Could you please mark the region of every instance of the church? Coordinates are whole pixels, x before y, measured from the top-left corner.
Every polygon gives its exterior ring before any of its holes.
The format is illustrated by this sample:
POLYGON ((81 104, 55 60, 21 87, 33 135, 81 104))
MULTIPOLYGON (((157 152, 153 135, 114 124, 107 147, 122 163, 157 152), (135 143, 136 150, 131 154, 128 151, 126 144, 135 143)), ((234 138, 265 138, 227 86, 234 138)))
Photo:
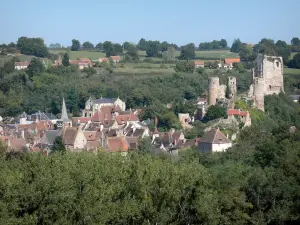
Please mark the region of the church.
POLYGON ((90 117, 94 116, 97 111, 99 111, 101 107, 108 106, 114 107, 117 111, 125 111, 126 107, 126 106, 125 102, 124 102, 118 98, 106 98, 94 99, 90 97, 86 102, 85 104, 85 108, 82 112, 82 117, 90 117))

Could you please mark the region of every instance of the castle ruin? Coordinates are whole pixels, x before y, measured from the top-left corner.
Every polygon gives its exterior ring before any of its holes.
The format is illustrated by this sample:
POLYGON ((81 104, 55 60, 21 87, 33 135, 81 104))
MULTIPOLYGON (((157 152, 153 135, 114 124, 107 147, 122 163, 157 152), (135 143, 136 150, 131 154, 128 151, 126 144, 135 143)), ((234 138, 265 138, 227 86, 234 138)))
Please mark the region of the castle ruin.
POLYGON ((236 78, 231 76, 229 77, 228 78, 227 85, 220 85, 219 78, 220 77, 211 77, 209 78, 208 91, 208 104, 209 106, 214 105, 216 104, 218 100, 225 99, 226 97, 226 91, 227 87, 229 91, 229 96, 227 96, 231 99, 234 99, 236 96, 237 91, 236 84, 236 78))
POLYGON ((248 96, 249 97, 254 99, 254 103, 257 108, 264 111, 264 96, 268 95, 277 94, 284 91, 283 72, 283 62, 282 57, 276 56, 268 56, 259 54, 256 60, 256 67, 252 70, 253 82, 249 89, 248 96))

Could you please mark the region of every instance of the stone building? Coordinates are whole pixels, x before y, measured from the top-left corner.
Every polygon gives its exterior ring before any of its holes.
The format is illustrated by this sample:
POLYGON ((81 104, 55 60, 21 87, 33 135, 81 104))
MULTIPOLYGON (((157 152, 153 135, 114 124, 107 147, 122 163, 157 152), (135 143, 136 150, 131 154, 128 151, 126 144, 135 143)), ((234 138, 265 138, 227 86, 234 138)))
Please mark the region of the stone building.
POLYGON ((90 97, 86 102, 85 104, 85 108, 82 113, 82 117, 91 117, 95 115, 97 111, 98 111, 104 106, 112 106, 121 111, 125 111, 126 107, 126 106, 125 102, 124 102, 118 98, 106 98, 94 99, 90 97))
POLYGON ((276 56, 270 56, 259 54, 256 60, 256 67, 252 70, 253 74, 253 84, 249 87, 248 97, 253 97, 255 106, 259 109, 264 111, 264 96, 268 95, 277 94, 284 91, 283 72, 283 62, 282 57, 276 56))

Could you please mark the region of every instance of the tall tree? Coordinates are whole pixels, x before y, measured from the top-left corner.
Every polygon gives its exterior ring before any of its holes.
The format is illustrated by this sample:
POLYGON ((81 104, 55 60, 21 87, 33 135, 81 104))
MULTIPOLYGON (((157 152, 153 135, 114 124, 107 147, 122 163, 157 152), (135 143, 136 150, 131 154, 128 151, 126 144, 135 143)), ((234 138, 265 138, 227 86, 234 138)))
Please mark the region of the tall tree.
POLYGON ((29 55, 33 55, 39 57, 47 57, 49 54, 47 47, 44 43, 44 40, 41 38, 34 38, 20 37, 17 42, 17 47, 23 55, 24 54, 29 55))
POLYGON ((123 53, 123 48, 120 44, 116 43, 113 45, 115 55, 119 55, 123 53))
POLYGON ((125 50, 129 50, 127 49, 131 46, 129 45, 133 45, 131 44, 130 43, 126 41, 126 42, 123 43, 123 47, 125 50))
POLYGON ((162 54, 162 55, 164 59, 164 60, 169 61, 174 61, 176 58, 176 51, 174 47, 168 47, 166 52, 165 50, 162 54))
POLYGON ((157 57, 159 55, 160 47, 160 42, 158 41, 148 41, 146 51, 147 56, 150 57, 157 57))
POLYGON ((65 152, 66 150, 66 149, 63 143, 62 138, 63 137, 58 136, 54 141, 54 146, 53 144, 52 151, 55 152, 65 152))
POLYGON ((227 48, 227 41, 225 39, 221 39, 220 44, 221 48, 227 48))
POLYGON ((242 41, 241 43, 240 39, 235 39, 230 50, 232 52, 238 53, 240 50, 242 45, 242 41))
POLYGON ((192 43, 190 43, 188 44, 182 48, 179 58, 181 59, 188 60, 194 59, 196 55, 195 54, 195 45, 192 43))
POLYGON ((68 53, 64 53, 62 61, 63 66, 69 66, 70 64, 69 60, 69 56, 68 53))
POLYGON ((292 68, 296 68, 300 69, 300 53, 297 53, 289 63, 289 67, 292 68))
POLYGON ((114 47, 112 43, 113 42, 107 41, 106 40, 103 44, 103 48, 106 53, 106 55, 107 57, 115 55, 114 47))
POLYGON ((169 46, 168 42, 165 41, 161 43, 161 50, 162 52, 167 51, 167 50, 169 46))
POLYGON ((146 51, 148 42, 143 38, 141 38, 137 46, 139 50, 146 51))
POLYGON ((291 44, 296 46, 300 46, 300 39, 298 37, 294 37, 291 41, 291 44))
POLYGON ((80 49, 81 45, 79 41, 80 40, 73 39, 72 42, 71 50, 74 51, 78 51, 80 49))
POLYGON ((127 50, 125 57, 126 60, 129 61, 135 61, 139 60, 138 51, 136 47, 137 46, 132 45, 131 44, 127 50))
POLYGON ((29 76, 29 77, 33 77, 33 76, 43 73, 45 71, 45 67, 41 60, 38 58, 33 58, 30 63, 28 67, 28 71, 27 72, 29 76))

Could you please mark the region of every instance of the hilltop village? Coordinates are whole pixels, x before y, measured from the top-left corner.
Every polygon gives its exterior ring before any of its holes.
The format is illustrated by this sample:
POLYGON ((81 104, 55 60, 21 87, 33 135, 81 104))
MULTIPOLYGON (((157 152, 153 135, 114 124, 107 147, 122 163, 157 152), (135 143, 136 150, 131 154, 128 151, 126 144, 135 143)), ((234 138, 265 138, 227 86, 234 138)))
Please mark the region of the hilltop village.
MULTIPOLYGON (((219 77, 209 77, 208 88, 194 103, 198 109, 192 114, 186 113, 178 113, 178 118, 183 128, 187 130, 192 128, 195 120, 202 120, 205 116, 208 107, 215 105, 221 105, 227 108, 227 116, 216 120, 207 127, 203 136, 192 139, 185 138, 184 130, 176 130, 172 127, 169 131, 159 132, 157 128, 158 122, 156 117, 143 122, 139 117, 144 109, 128 109, 125 102, 118 98, 105 98, 95 99, 91 96, 85 103, 85 108, 81 110, 81 117, 68 117, 65 100, 63 98, 60 117, 52 114, 39 111, 30 115, 25 112, 15 118, 1 118, 0 129, 1 141, 12 151, 20 151, 43 152, 48 155, 58 141, 68 150, 73 152, 82 151, 98 152, 98 151, 127 153, 132 150, 137 150, 142 139, 146 138, 150 140, 154 151, 158 153, 177 155, 180 150, 190 148, 204 152, 215 152, 224 151, 232 146, 240 129, 251 126, 251 116, 249 111, 243 111, 235 106, 236 99, 241 99, 246 102, 253 102, 252 107, 264 111, 264 99, 266 95, 278 94, 283 91, 283 62, 281 57, 273 56, 259 55, 256 60, 255 66, 252 70, 253 82, 246 95, 237 96, 237 81, 235 76, 229 76, 226 84, 220 84, 219 77), (230 134, 222 132, 227 129, 236 131, 230 134), (148 127, 151 123, 155 126, 152 131, 148 127)), ((91 60, 86 58, 75 61, 70 60, 70 64, 77 64, 80 69, 91 64, 91 60)), ((15 69, 26 69, 27 62, 15 62, 15 69)), ((232 68, 234 60, 226 60, 224 66, 228 69, 232 68)), ((204 64, 195 60, 195 68, 200 67, 204 64)), ((61 59, 58 59, 53 66, 61 65, 61 59)), ((119 62, 120 57, 113 57, 114 63, 119 62)), ((98 61, 107 61, 107 58, 103 58, 98 61)))

